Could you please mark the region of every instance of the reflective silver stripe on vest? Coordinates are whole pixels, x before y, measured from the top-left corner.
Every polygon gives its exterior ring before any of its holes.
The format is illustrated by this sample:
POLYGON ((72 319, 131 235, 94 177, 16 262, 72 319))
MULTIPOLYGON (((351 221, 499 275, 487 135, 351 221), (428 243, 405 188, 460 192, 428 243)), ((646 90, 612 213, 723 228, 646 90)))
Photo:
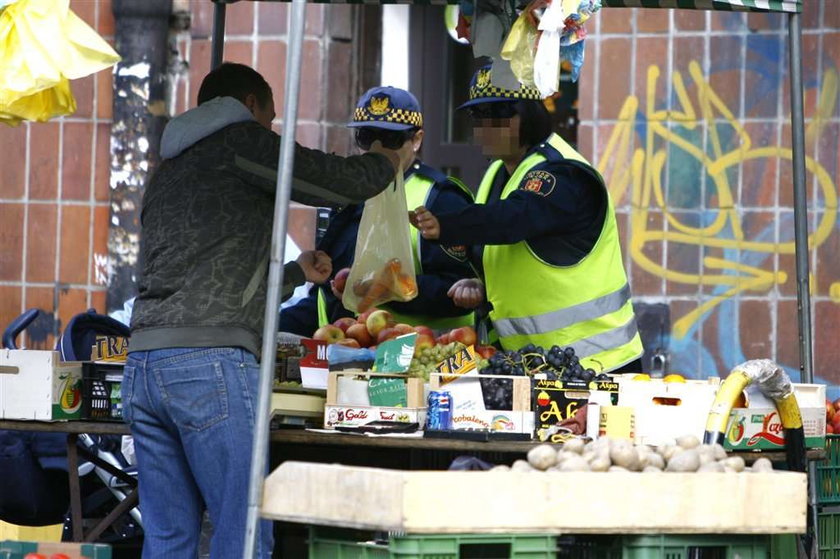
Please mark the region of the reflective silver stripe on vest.
POLYGON ((569 345, 574 348, 576 356, 583 358, 594 355, 603 351, 618 348, 632 341, 638 332, 636 320, 633 316, 627 323, 617 328, 575 342, 569 345))
POLYGON ((586 302, 562 309, 538 315, 528 317, 493 320, 494 327, 501 337, 520 335, 537 335, 565 328, 574 324, 598 318, 617 311, 623 307, 630 298, 630 291, 629 284, 625 283, 623 287, 616 291, 586 302))

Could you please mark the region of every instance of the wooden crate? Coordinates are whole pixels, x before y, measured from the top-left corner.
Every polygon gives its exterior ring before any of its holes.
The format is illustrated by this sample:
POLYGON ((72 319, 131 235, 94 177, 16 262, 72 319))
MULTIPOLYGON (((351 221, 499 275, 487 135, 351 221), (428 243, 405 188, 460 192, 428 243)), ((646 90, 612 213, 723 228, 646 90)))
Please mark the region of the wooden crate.
POLYGON ((409 533, 612 533, 616 534, 683 533, 742 534, 804 533, 806 526, 807 486, 805 474, 788 472, 756 473, 665 473, 515 472, 403 471, 286 461, 265 479, 263 515, 276 520, 367 529, 402 531, 409 533))
POLYGON ((403 374, 364 372, 356 371, 331 371, 328 377, 326 403, 324 407, 324 427, 331 430, 338 424, 347 427, 357 427, 374 420, 397 421, 408 423, 418 422, 422 427, 425 423, 426 404, 424 394, 423 380, 403 374), (407 407, 393 407, 362 405, 343 404, 339 403, 338 392, 338 378, 343 377, 359 377, 403 378, 406 382, 407 396, 407 407))
POLYGON ((455 375, 444 373, 431 373, 430 378, 430 390, 448 390, 453 393, 453 430, 481 430, 518 433, 533 435, 534 427, 534 414, 531 404, 531 378, 526 376, 494 375, 455 375), (512 381, 512 410, 471 410, 467 412, 460 412, 457 408, 458 397, 455 384, 461 379, 477 381, 495 379, 508 379, 512 381))

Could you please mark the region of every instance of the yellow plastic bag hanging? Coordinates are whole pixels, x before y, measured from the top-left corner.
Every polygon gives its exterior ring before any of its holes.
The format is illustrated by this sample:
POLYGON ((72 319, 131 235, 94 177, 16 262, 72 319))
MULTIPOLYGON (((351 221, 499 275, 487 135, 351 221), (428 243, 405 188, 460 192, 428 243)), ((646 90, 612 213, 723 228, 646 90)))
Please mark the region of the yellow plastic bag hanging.
POLYGON ((342 304, 349 310, 360 313, 380 304, 392 301, 408 301, 417 296, 418 290, 416 282, 414 263, 409 235, 409 225, 402 171, 398 171, 394 182, 378 195, 366 201, 358 230, 353 263, 342 298, 342 304))
POLYGON ((534 87, 534 56, 538 34, 537 30, 526 13, 522 13, 514 23, 501 49, 501 57, 510 62, 512 71, 520 83, 525 86, 534 87))
POLYGON ((92 29, 69 9, 69 0, 17 0, 0 10, 0 122, 14 123, 20 119, 43 120, 75 111, 75 104, 67 80, 80 78, 111 66, 120 60, 119 55, 92 29), (59 88, 51 93, 45 93, 52 88, 59 88))

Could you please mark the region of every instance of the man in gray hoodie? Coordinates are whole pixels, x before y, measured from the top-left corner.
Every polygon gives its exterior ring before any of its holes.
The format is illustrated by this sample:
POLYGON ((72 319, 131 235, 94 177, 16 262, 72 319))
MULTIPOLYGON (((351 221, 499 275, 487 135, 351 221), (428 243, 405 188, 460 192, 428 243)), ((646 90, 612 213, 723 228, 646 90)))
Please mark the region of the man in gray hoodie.
MULTIPOLYGON (((160 148, 163 161, 145 189, 141 219, 142 273, 132 318, 132 333, 122 388, 125 416, 135 440, 145 537, 143 558, 191 558, 197 554, 202 513, 206 506, 215 529, 210 549, 212 558, 242 557, 244 539, 251 451, 258 388, 259 366, 280 137, 271 131, 274 109, 271 89, 260 74, 245 65, 225 63, 205 76, 198 95, 199 106, 173 119, 164 130, 160 148)), ((364 155, 344 158, 295 145, 292 200, 309 205, 335 207, 363 201, 383 190, 414 156, 409 152, 388 150, 379 145, 364 155)), ((330 273, 323 255, 312 252, 285 267, 284 296, 306 278, 323 280, 330 273)), ((271 523, 265 520, 260 527, 260 557, 271 557, 271 523)))

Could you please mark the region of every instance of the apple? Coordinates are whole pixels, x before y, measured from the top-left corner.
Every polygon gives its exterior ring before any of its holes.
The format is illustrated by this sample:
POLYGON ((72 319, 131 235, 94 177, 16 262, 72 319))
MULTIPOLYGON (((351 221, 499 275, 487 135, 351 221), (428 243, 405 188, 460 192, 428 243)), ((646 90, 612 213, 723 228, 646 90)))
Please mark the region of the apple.
POLYGON ((435 346, 435 340, 433 337, 426 334, 418 334, 415 343, 414 355, 416 356, 420 355, 421 351, 425 349, 430 348, 435 346))
POLYGON ((357 341, 361 347, 368 347, 374 342, 373 338, 368 331, 364 323, 357 323, 352 325, 346 330, 345 335, 347 337, 357 341))
POLYGON ((338 292, 343 293, 346 286, 347 279, 350 274, 350 268, 343 268, 336 273, 333 279, 333 286, 338 292))
POLYGON ((832 403, 836 411, 840 410, 840 398, 836 398, 832 403))
POLYGON ((446 333, 442 334, 436 338, 436 343, 439 345, 447 345, 450 341, 449 333, 446 333))
POLYGON ((344 333, 339 327, 329 324, 319 328, 313 335, 313 339, 327 342, 328 344, 335 343, 345 337, 344 333))
POLYGON ((366 319, 365 323, 369 332, 372 336, 377 337, 381 331, 387 327, 391 321, 392 317, 391 313, 385 310, 378 310, 371 313, 366 319))
POLYGON ((435 337, 434 331, 430 328, 423 325, 419 325, 414 327, 414 331, 421 335, 427 335, 434 339, 435 337))
POLYGON ((827 423, 831 423, 832 420, 836 413, 834 406, 830 401, 826 400, 826 419, 827 423))
POLYGON ((414 327, 408 324, 404 323, 397 323, 394 327, 399 333, 401 335, 407 334, 415 332, 414 327))
POLYGON ((339 327, 342 331, 346 333, 347 329, 351 326, 357 323, 356 319, 351 317, 342 317, 333 322, 333 325, 339 327))
POLYGON ((827 424, 826 427, 826 433, 829 434, 834 434, 835 432, 835 431, 832 424, 827 424))
POLYGON ((496 347, 490 346, 478 345, 474 347, 477 355, 484 359, 490 359, 497 351, 496 347))
POLYGON ((364 297, 366 295, 373 283, 373 279, 371 278, 357 280, 353 285, 353 292, 356 296, 360 297, 364 297))
POLYGON ((351 338, 343 338, 334 343, 338 344, 336 345, 341 345, 353 348, 360 348, 361 346, 359 342, 355 339, 351 338))
POLYGON ((450 341, 455 341, 460 342, 466 346, 472 346, 476 344, 477 340, 477 336, 475 331, 472 327, 464 326, 452 330, 449 334, 450 341))
POLYGON ((840 413, 835 413, 835 414, 832 420, 831 424, 833 427, 835 432, 840 432, 840 413))
POLYGON ((371 314, 379 309, 375 307, 373 307, 359 314, 357 318, 357 322, 362 324, 366 324, 367 319, 370 315, 371 314))
POLYGON ((377 339, 377 344, 381 344, 385 341, 395 338, 399 335, 395 328, 391 327, 386 327, 378 332, 377 339))

